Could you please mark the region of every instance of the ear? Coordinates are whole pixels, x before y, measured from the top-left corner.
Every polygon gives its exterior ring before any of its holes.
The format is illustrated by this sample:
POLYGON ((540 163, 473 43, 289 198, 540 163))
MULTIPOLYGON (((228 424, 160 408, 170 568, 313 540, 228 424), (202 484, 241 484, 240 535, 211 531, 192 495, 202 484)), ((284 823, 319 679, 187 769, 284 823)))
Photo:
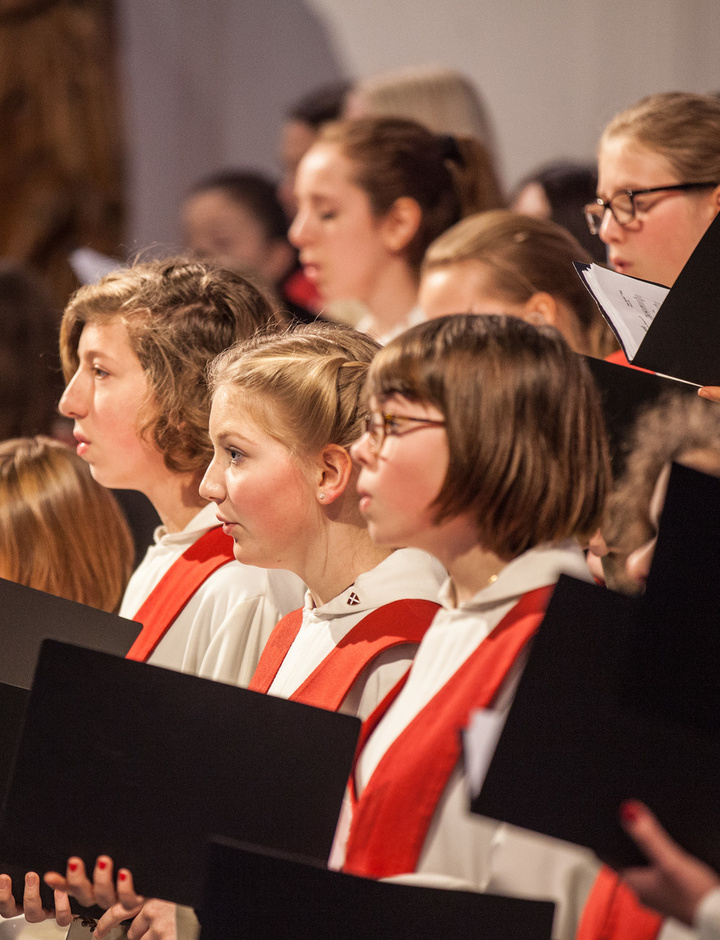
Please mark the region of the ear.
POLYGON ((524 305, 524 311, 522 315, 523 320, 534 325, 549 325, 559 328, 560 312, 559 305, 556 299, 548 292, 535 292, 524 305))
POLYGON ((713 214, 713 218, 720 210, 720 185, 713 190, 712 196, 712 205, 714 210, 713 214))
POLYGON ((400 253, 405 249, 418 231, 422 217, 422 211, 418 202, 410 197, 399 197, 392 205, 381 221, 381 233, 385 245, 392 253, 400 253))
POLYGON ((316 497, 320 505, 327 506, 343 495, 349 483, 353 470, 353 465, 351 457, 348 451, 339 445, 333 444, 328 444, 320 452, 317 457, 317 490, 316 497))

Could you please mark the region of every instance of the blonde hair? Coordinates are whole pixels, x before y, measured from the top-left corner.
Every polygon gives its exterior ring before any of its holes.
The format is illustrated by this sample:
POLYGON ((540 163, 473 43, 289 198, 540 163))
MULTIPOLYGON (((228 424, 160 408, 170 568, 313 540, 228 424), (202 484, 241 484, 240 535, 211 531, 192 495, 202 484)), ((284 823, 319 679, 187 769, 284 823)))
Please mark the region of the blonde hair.
POLYGON ((15 438, 0 444, 0 577, 109 612, 117 611, 132 569, 134 550, 129 528, 112 494, 93 480, 88 465, 66 446, 48 437, 15 438))
POLYGON ((615 116, 605 128, 600 141, 599 150, 611 138, 624 137, 660 154, 668 161, 680 182, 713 182, 720 185, 720 101, 714 96, 677 92, 669 92, 649 96, 615 116))
POLYGON ((354 165, 354 181, 367 195, 374 215, 381 217, 387 214, 397 199, 407 197, 415 199, 423 214, 417 231, 405 250, 408 263, 418 270, 427 246, 447 228, 468 214, 502 206, 504 201, 490 156, 481 143, 471 137, 451 137, 435 134, 416 122, 394 118, 360 118, 326 124, 321 131, 316 142, 334 144, 354 165))
POLYGON ((555 328, 536 328, 515 317, 462 314, 431 320, 411 328, 385 346, 371 365, 365 393, 382 403, 395 394, 437 407, 444 415, 450 456, 447 477, 435 502, 437 523, 467 512, 475 522, 482 546, 503 558, 512 558, 538 544, 571 538, 588 539, 600 524, 610 477, 609 460, 599 395, 583 360, 572 352, 555 328))
POLYGON ((165 464, 173 472, 195 472, 205 468, 213 456, 207 433, 210 401, 205 379, 206 364, 223 349, 259 330, 276 330, 282 324, 274 304, 252 280, 209 263, 174 259, 140 264, 109 274, 96 284, 78 289, 64 311, 60 336, 61 357, 66 380, 70 379, 78 367, 78 346, 85 323, 105 323, 118 316, 126 328, 128 339, 146 374, 149 387, 148 399, 138 417, 138 431, 162 451, 165 464))
POLYGON ((208 371, 211 391, 214 397, 220 387, 229 387, 244 394, 254 418, 263 431, 281 442, 293 453, 300 457, 309 456, 331 442, 345 448, 362 435, 365 410, 361 404, 362 390, 369 365, 380 346, 366 335, 342 324, 318 323, 298 327, 278 337, 257 338, 236 345, 220 355, 210 365, 208 371))
POLYGON ((466 76, 455 70, 442 67, 425 66, 407 68, 380 73, 361 80, 354 87, 351 94, 357 95, 363 108, 371 115, 381 117, 399 117, 418 122, 437 134, 448 134, 475 137, 492 153, 495 149, 494 135, 486 106, 478 89, 466 76))
POLYGON ((567 230, 551 221, 500 210, 495 210, 467 217, 445 232, 429 246, 423 262, 422 272, 470 260, 483 264, 492 276, 494 288, 501 298, 513 303, 525 303, 536 293, 544 291, 563 303, 576 321, 577 329, 587 348, 579 350, 601 358, 616 349, 611 333, 573 267, 573 261, 590 262, 590 256, 567 230))

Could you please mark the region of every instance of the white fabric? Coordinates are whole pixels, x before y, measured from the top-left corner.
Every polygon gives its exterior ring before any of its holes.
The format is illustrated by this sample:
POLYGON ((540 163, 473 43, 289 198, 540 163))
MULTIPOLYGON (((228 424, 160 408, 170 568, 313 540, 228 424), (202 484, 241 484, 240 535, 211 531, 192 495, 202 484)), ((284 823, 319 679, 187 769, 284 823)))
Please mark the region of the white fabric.
MULTIPOLYGON (((421 307, 417 305, 412 308, 404 319, 398 324, 381 336, 375 337, 382 346, 386 344, 409 328, 418 324, 426 321, 427 317, 421 307)), ((374 318, 371 314, 367 314, 360 319, 355 327, 358 331, 367 333, 371 332, 375 324, 374 318)))
POLYGON ((720 887, 706 895, 698 907, 695 919, 695 925, 698 930, 699 940, 720 940, 720 887))
MULTIPOLYGON (((314 608, 310 592, 306 594, 301 627, 268 691, 280 697, 289 697, 352 629, 368 614, 379 607, 401 599, 423 599, 437 602, 439 588, 447 574, 435 558, 418 549, 401 549, 394 552, 373 569, 363 573, 346 590, 322 607, 314 608)), ((403 644, 378 656, 353 686, 339 710, 365 719, 406 672, 418 644, 403 644)))
MULTIPOLYGON (((591 851, 471 814, 461 761, 455 770, 439 802, 420 857, 414 879, 418 883, 437 883, 438 878, 451 879, 467 888, 512 896, 554 900, 557 905, 553 929, 554 940, 569 940, 574 936, 581 912, 600 865, 591 851)), ((504 568, 496 581, 467 602, 455 607, 447 584, 440 593, 443 606, 419 647, 406 685, 370 738, 357 762, 356 781, 360 795, 389 745, 450 678, 525 592, 554 583, 562 572, 584 580, 591 580, 582 554, 576 545, 568 543, 560 546, 542 546, 520 556, 504 568)), ((518 670, 508 677, 493 707, 506 710, 518 676, 518 670)))
MULTIPOLYGON (((241 564, 233 560, 210 575, 190 599, 147 661, 152 664, 242 686, 248 685, 268 636, 281 617, 302 605, 305 588, 297 576, 285 570, 267 570, 241 564)), ((167 573, 175 561, 203 534, 217 525, 214 504, 207 504, 182 532, 170 534, 162 526, 155 530, 155 541, 129 581, 119 614, 132 619, 153 589, 167 573)))

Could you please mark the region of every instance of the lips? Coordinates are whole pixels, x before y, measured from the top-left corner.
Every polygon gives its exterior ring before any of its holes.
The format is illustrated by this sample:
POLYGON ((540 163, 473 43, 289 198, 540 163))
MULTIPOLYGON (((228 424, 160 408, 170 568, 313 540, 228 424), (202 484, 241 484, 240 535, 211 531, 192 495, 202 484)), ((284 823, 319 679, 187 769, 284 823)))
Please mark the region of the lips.
POLYGON ((83 457, 87 450, 91 441, 78 431, 74 431, 73 436, 77 442, 76 453, 77 451, 78 456, 83 457))

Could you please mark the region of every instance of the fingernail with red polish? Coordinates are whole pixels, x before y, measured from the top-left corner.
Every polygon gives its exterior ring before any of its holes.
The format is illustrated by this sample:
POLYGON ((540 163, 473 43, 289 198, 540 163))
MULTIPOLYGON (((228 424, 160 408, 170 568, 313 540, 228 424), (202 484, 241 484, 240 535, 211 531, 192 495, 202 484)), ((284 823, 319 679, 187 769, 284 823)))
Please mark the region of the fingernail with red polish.
POLYGON ((640 814, 640 807, 636 800, 627 800, 622 803, 620 810, 621 819, 626 823, 630 824, 636 822, 640 814))
POLYGON ((76 871, 78 868, 78 863, 76 862, 69 862, 68 865, 69 870, 72 872, 76 871))
POLYGON ((121 871, 118 876, 119 881, 125 881, 127 878, 127 873, 123 871, 121 871))
POLYGON ((104 860, 98 860, 97 865, 98 869, 103 870, 107 869, 107 862, 104 860))

